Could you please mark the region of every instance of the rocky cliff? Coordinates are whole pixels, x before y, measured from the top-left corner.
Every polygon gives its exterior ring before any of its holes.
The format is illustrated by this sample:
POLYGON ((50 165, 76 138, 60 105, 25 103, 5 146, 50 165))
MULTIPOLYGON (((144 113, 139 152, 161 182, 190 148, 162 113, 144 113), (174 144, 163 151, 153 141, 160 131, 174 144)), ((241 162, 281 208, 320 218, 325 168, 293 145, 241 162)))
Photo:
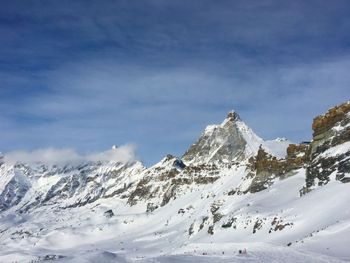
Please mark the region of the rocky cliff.
POLYGON ((308 155, 309 145, 305 144, 290 144, 287 149, 287 153, 286 158, 280 159, 266 152, 266 150, 261 146, 256 156, 250 158, 249 163, 248 169, 250 173, 253 178, 253 180, 248 190, 252 193, 257 192, 265 189, 270 186, 273 182, 275 178, 283 179, 296 173, 297 170, 307 166, 308 159, 308 155))
POLYGON ((345 183, 350 181, 349 173, 350 169, 350 102, 346 102, 329 110, 326 114, 318 116, 314 119, 312 127, 314 132, 313 135, 313 139, 310 145, 309 157, 310 161, 307 169, 306 178, 306 187, 310 188, 316 185, 320 186, 328 183, 333 178, 345 183))
POLYGON ((326 114, 316 117, 312 123, 313 135, 312 143, 290 144, 287 149, 287 154, 285 158, 279 159, 266 152, 266 150, 261 146, 256 156, 250 158, 248 167, 253 180, 249 190, 252 193, 263 190, 272 184, 275 178, 283 178, 295 174, 298 169, 306 168, 306 185, 301 191, 301 195, 311 190, 316 186, 321 186, 328 183, 332 179, 345 183, 350 181, 349 175, 350 167, 350 103, 346 102, 329 110, 326 114))

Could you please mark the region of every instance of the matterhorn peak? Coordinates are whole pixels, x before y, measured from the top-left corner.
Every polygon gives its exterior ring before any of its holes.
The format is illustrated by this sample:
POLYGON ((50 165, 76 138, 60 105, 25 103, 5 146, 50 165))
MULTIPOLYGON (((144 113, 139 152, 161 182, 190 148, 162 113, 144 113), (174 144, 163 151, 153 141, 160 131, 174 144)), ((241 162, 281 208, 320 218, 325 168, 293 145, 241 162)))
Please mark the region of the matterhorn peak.
POLYGON ((234 161, 242 161, 256 154, 259 148, 259 145, 263 143, 263 140, 254 133, 240 118, 237 112, 231 110, 222 124, 216 125, 208 125, 200 137, 186 152, 181 159, 187 164, 209 163, 218 162, 226 163, 234 161))
POLYGON ((240 116, 239 115, 236 111, 232 110, 229 112, 228 113, 226 119, 226 120, 233 121, 241 120, 240 116))

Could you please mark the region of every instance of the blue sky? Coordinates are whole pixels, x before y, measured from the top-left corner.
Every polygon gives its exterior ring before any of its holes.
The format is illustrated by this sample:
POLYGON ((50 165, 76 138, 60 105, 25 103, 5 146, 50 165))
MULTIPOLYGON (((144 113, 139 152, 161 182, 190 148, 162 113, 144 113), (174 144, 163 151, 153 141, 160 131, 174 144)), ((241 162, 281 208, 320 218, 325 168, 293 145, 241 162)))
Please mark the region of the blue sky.
POLYGON ((74 148, 83 153, 102 151, 114 144, 121 145, 131 143, 136 145, 138 156, 147 164, 155 163, 168 153, 181 155, 209 123, 221 123, 229 110, 236 109, 246 123, 262 138, 286 137, 295 142, 311 139, 311 119, 336 104, 350 99, 350 2, 337 0, 331 1, 243 1, 207 0, 181 1, 155 0, 133 1, 128 0, 102 1, 77 0, 73 1, 9 1, 1 0, 0 16, 0 150, 3 152, 51 147, 60 148, 74 148))

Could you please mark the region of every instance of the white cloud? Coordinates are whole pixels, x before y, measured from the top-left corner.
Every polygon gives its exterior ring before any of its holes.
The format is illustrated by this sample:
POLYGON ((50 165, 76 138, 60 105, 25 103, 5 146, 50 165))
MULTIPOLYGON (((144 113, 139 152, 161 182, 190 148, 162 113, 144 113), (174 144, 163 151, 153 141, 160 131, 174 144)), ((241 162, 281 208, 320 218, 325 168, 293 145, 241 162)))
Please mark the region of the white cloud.
POLYGON ((112 149, 102 152, 95 153, 83 155, 78 153, 73 149, 65 148, 61 149, 53 148, 46 148, 29 151, 20 150, 14 151, 9 152, 4 155, 4 161, 7 163, 13 164, 18 162, 31 164, 36 163, 41 163, 49 165, 71 164, 90 161, 96 162, 99 161, 110 161, 126 163, 136 160, 135 146, 129 144, 118 147, 113 147, 112 149))
POLYGON ((132 161, 136 159, 135 152, 135 147, 132 145, 124 145, 126 146, 117 147, 113 147, 112 149, 99 153, 97 153, 86 156, 88 160, 95 161, 117 161, 125 163, 132 161))

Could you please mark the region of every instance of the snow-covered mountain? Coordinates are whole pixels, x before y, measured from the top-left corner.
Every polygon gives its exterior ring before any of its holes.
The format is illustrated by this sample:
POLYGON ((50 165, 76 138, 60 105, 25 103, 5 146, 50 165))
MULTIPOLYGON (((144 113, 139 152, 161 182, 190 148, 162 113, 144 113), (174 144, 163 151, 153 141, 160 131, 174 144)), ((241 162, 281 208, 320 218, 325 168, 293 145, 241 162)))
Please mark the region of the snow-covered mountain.
POLYGON ((182 157, 182 160, 187 164, 224 163, 229 163, 233 161, 242 161, 257 154, 260 146, 261 146, 269 153, 280 158, 285 156, 286 150, 290 142, 285 139, 278 139, 271 141, 265 141, 254 133, 239 117, 238 112, 230 111, 221 125, 211 125, 207 127, 196 143, 191 146, 182 157))
POLYGON ((169 155, 153 166, 148 168, 137 161, 122 162, 110 161, 82 161, 74 164, 10 163, 1 157, 0 174, 0 262, 38 262, 49 260, 64 262, 251 262, 345 262, 350 260, 350 254, 346 246, 350 243, 350 196, 349 192, 350 170, 350 102, 331 108, 326 114, 315 118, 313 124, 314 135, 311 143, 293 144, 285 139, 266 141, 259 137, 244 123, 236 112, 230 112, 221 124, 208 126, 197 141, 187 150, 181 158, 169 155), (240 249, 247 249, 248 254, 238 254, 240 249))

